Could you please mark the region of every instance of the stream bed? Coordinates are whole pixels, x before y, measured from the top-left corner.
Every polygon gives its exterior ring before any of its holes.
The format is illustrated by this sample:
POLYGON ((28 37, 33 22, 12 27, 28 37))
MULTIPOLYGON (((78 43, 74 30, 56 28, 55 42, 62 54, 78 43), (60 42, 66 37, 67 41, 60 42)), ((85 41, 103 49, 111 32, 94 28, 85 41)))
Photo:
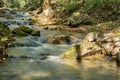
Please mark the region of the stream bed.
MULTIPOLYGON (((51 37, 53 36, 62 35, 72 35, 77 37, 80 38, 82 34, 78 33, 74 33, 70 32, 53 30, 46 30, 39 28, 36 27, 35 29, 40 29, 41 31, 41 36, 39 37, 32 36, 20 37, 16 37, 17 42, 25 43, 24 44, 24 46, 17 46, 6 49, 9 56, 13 56, 15 57, 8 58, 5 62, 1 63, 0 64, 0 80, 120 80, 120 68, 117 67, 115 62, 113 61, 111 61, 105 58, 106 59, 89 60, 84 60, 78 63, 78 62, 72 60, 60 59, 59 55, 63 52, 69 47, 74 44, 61 44, 57 45, 46 43, 46 40, 51 37), (26 56, 30 58, 20 58, 20 56, 26 56)), ((25 14, 21 13, 20 13, 16 15, 14 20, 12 20, 0 19, 0 22, 8 23, 8 24, 11 29, 16 27, 19 25, 26 25, 30 27, 28 24, 28 21, 20 20, 18 19, 22 17, 27 18, 28 18, 28 13, 26 17, 25 14)), ((35 27, 33 26, 32 26, 33 29, 35 27)))

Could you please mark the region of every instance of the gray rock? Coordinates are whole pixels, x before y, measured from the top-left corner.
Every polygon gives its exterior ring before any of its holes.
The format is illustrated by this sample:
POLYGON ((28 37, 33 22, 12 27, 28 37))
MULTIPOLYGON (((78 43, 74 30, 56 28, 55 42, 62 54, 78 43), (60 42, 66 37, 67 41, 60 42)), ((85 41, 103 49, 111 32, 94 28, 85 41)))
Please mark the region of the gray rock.
POLYGON ((111 56, 116 56, 116 54, 120 51, 120 47, 115 47, 111 52, 111 56))
POLYGON ((83 41, 80 47, 81 47, 81 56, 85 57, 83 56, 93 55, 97 53, 101 53, 102 49, 101 47, 96 44, 91 42, 83 41))
POLYGON ((120 42, 120 37, 114 37, 112 38, 113 42, 120 42))
POLYGON ((115 42, 115 44, 114 45, 118 47, 120 47, 120 42, 115 42))
POLYGON ((113 43, 106 43, 101 46, 104 48, 108 55, 111 53, 114 48, 114 47, 113 43))
POLYGON ((86 41, 91 42, 95 41, 99 39, 98 37, 98 33, 96 32, 91 32, 89 33, 84 37, 83 41, 86 41))

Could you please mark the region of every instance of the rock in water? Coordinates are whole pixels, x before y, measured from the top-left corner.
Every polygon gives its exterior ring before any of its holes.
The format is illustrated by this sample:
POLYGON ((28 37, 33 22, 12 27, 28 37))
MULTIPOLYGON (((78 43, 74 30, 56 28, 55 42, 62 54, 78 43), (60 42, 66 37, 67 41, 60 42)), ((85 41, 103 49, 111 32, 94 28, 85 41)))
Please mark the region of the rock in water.
POLYGON ((66 51, 62 53, 61 57, 65 59, 74 59, 81 60, 83 58, 87 57, 91 55, 100 54, 102 54, 102 50, 104 50, 96 44, 95 44, 91 42, 83 41, 85 42, 83 42, 80 44, 78 44, 74 46, 72 46, 66 50, 66 51))
POLYGON ((101 55, 103 53, 104 49, 99 46, 99 45, 94 42, 95 41, 99 38, 98 37, 96 33, 88 33, 88 35, 86 36, 81 44, 78 44, 74 46, 72 46, 66 50, 66 51, 62 53, 61 57, 65 59, 67 58, 68 59, 74 59, 81 60, 83 58, 88 57, 88 56, 97 54, 101 55))
POLYGON ((20 26, 16 28, 11 32, 15 35, 20 36, 26 36, 30 35, 35 36, 40 36, 40 31, 38 30, 33 30, 30 28, 26 26, 20 26))
POLYGON ((40 36, 40 31, 39 30, 35 30, 31 32, 31 35, 34 36, 40 36))
POLYGON ((80 44, 79 44, 72 46, 66 50, 66 51, 61 54, 63 55, 59 55, 62 57, 60 58, 69 59, 81 59, 81 58, 80 54, 81 56, 80 49, 80 44))
POLYGON ((21 26, 17 28, 16 28, 11 32, 14 34, 20 36, 26 36, 30 34, 33 30, 25 26, 21 26))

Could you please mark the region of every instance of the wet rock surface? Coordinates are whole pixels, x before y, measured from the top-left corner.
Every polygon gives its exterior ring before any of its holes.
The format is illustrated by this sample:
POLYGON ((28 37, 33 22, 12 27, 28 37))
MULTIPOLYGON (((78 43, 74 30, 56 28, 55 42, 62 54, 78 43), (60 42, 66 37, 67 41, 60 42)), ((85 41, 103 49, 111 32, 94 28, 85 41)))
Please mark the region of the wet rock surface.
POLYGON ((119 36, 116 36, 114 33, 114 37, 112 34, 112 36, 106 36, 104 35, 103 37, 99 37, 98 34, 99 33, 93 32, 89 33, 84 37, 84 38, 81 44, 76 44, 79 45, 79 46, 80 47, 76 48, 75 49, 76 45, 74 46, 72 46, 69 48, 64 52, 63 52, 61 57, 67 59, 65 58, 70 59, 77 59, 77 57, 81 57, 79 58, 84 59, 88 57, 90 60, 91 59, 103 57, 108 56, 111 58, 109 59, 114 59, 116 60, 118 65, 120 64, 118 64, 120 61, 119 62, 120 58, 119 55, 120 57, 119 51, 120 53, 119 40, 119 36), (78 54, 77 50, 78 52, 79 50, 79 56, 78 54), (91 56, 94 55, 93 57, 89 57, 90 56, 91 56), (105 38, 107 37, 107 39, 105 38))
POLYGON ((62 54, 62 58, 70 58, 70 57, 68 57, 68 56, 71 56, 72 55, 72 57, 74 57, 74 59, 77 59, 77 57, 80 57, 80 58, 85 57, 87 55, 95 54, 96 52, 100 51, 102 49, 97 45, 96 44, 91 42, 92 41, 94 40, 95 37, 94 35, 95 33, 88 33, 83 40, 81 44, 77 44, 69 48, 68 50, 65 51, 65 53, 62 54), (78 51, 79 51, 79 54, 78 54, 78 51), (92 35, 91 37, 90 35, 92 35), (78 47, 77 47, 78 46, 78 47), (66 57, 67 56, 67 57, 66 57))

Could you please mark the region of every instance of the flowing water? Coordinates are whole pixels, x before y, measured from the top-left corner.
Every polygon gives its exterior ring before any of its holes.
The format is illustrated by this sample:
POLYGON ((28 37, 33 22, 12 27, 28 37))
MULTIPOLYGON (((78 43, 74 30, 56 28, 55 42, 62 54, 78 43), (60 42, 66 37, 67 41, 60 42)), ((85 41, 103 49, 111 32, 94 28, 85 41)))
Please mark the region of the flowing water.
MULTIPOLYGON (((111 61, 105 58, 106 59, 92 60, 84 60, 78 63, 78 62, 72 60, 60 59, 59 55, 64 51, 70 46, 73 44, 65 44, 55 45, 46 43, 46 40, 51 37, 63 34, 69 35, 73 35, 77 37, 81 38, 81 34, 77 34, 64 31, 58 31, 44 30, 40 28, 34 28, 36 29, 40 29, 41 31, 41 36, 39 37, 28 36, 26 37, 16 37, 17 43, 22 43, 25 45, 21 46, 15 45, 15 47, 12 47, 7 50, 9 56, 14 56, 12 57, 7 59, 5 62, 1 63, 0 64, 0 80, 120 80, 120 68, 116 67, 116 65, 114 61, 111 61), (20 56, 26 56, 29 58, 20 58, 20 56)), ((18 26, 16 25, 26 25, 30 27, 27 22, 29 21, 19 20, 19 18, 24 17, 28 18, 29 14, 25 13, 18 13, 12 17, 16 18, 13 20, 1 19, 0 22, 8 23, 9 21, 9 27, 12 29, 16 27, 18 26), (17 22, 12 23, 10 22, 15 21, 17 22), (24 15, 24 16, 21 15, 25 14, 24 15), (19 22, 20 24, 17 23, 19 22)))

